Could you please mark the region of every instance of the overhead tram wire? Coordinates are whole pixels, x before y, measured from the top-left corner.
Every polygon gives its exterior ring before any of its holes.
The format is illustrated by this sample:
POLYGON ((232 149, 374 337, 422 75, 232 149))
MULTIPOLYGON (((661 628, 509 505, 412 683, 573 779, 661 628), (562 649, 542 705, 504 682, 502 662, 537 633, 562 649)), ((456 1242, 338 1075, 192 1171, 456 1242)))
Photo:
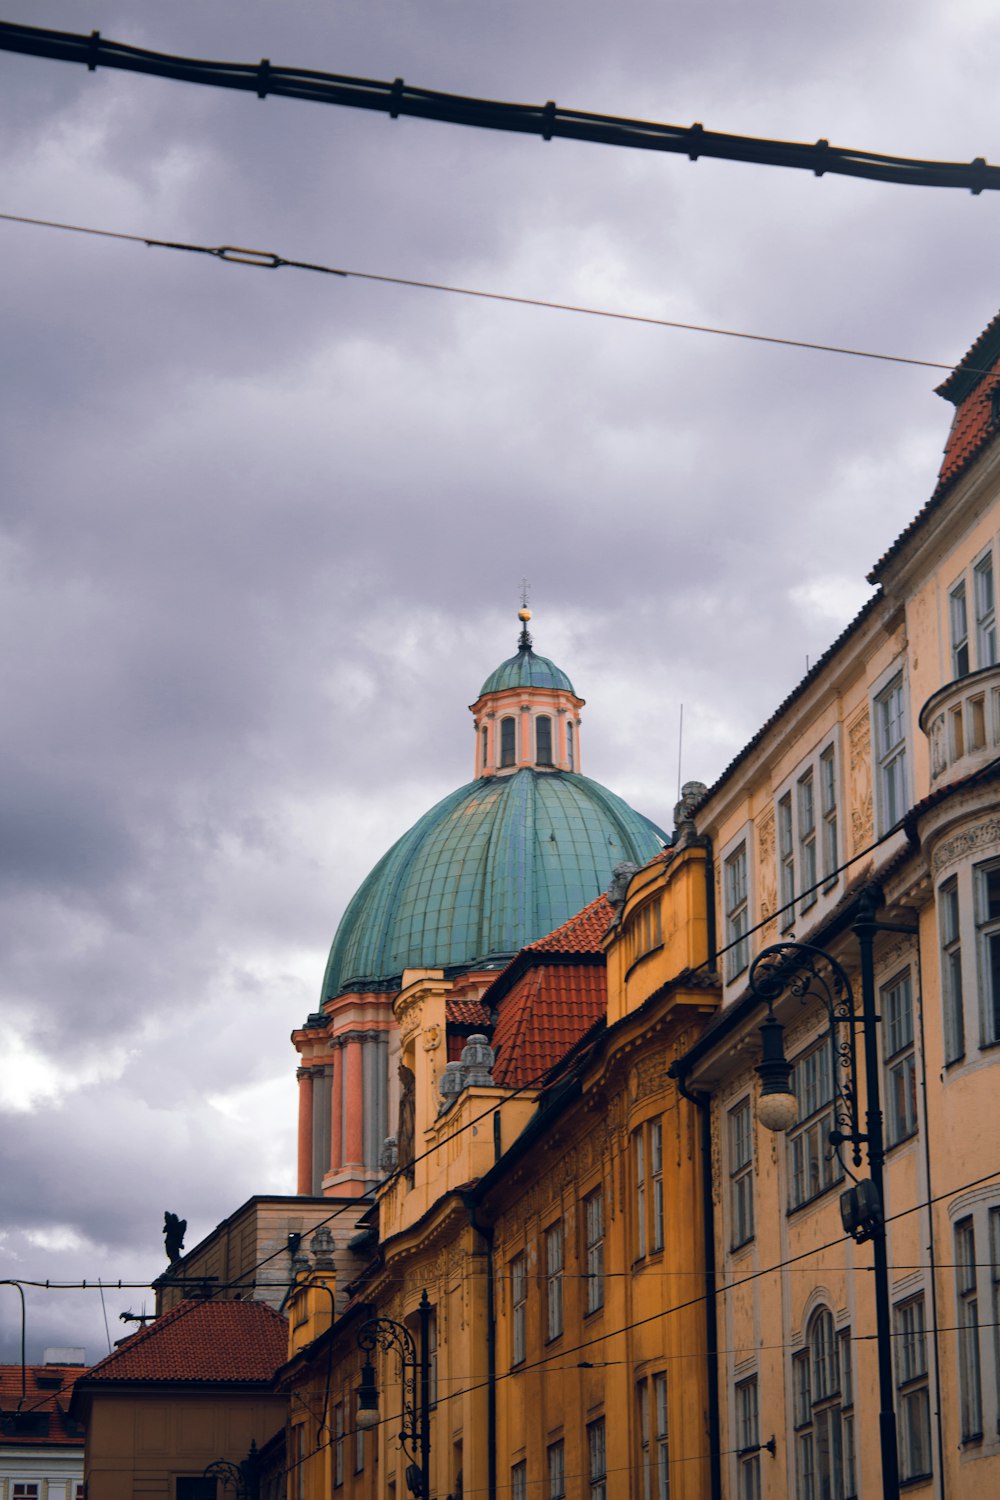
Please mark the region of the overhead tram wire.
MULTIPOLYGON (((209 256, 219 261, 265 269, 291 268, 344 278, 439 292, 490 301, 691 332, 937 370, 952 371, 957 362, 937 361, 806 340, 792 339, 553 300, 459 286, 453 284, 356 270, 287 258, 271 252, 228 245, 216 247, 157 238, 39 218, 0 212, 0 221, 46 228, 209 256)), ((966 367, 970 373, 988 375, 991 371, 966 367)))
POLYGON ((707 130, 699 123, 683 126, 562 108, 551 100, 543 105, 526 105, 413 87, 399 78, 389 82, 271 64, 268 58, 256 63, 216 61, 162 53, 106 39, 96 30, 89 34, 58 31, 0 21, 0 50, 83 64, 92 72, 103 67, 256 94, 262 100, 270 95, 384 113, 393 119, 403 116, 539 137, 546 142, 558 138, 688 156, 692 163, 702 157, 805 170, 818 177, 831 174, 890 183, 965 189, 975 195, 1000 188, 1000 169, 979 156, 968 163, 909 158, 833 146, 825 139, 807 143, 741 136, 707 130))

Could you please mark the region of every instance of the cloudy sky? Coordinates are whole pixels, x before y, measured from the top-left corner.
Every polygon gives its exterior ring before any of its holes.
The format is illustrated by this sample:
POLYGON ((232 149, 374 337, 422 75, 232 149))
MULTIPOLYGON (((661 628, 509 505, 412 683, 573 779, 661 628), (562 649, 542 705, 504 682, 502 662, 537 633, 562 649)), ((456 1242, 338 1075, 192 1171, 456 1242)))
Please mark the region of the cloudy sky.
MULTIPOLYGON (((254 1191, 292 1191, 294 1064, 287 1033, 315 1006, 327 949, 346 900, 380 853, 430 804, 472 774, 471 703, 484 676, 514 648, 520 578, 530 579, 536 646, 564 666, 587 701, 582 767, 668 827, 676 791, 678 710, 684 705, 683 778, 710 781, 866 598, 865 572, 931 491, 949 420, 931 371, 215 260, 0 222, 3 400, 0 410, 0 608, 3 624, 0 808, 0 1099, 4 1176, 0 1276, 147 1280, 161 1269, 164 1208, 189 1219, 188 1246, 254 1191)), ((1 211, 205 245, 236 244, 351 268, 943 361, 958 359, 999 306, 1000 199, 480 132, 0 54, 1 211)), ((803 4, 712 0, 504 0, 184 0, 139 6, 118 0, 21 0, 4 17, 196 56, 296 65, 488 96, 925 157, 1000 161, 994 73, 1000 18, 987 0, 803 4)), ((28 1354, 54 1343, 108 1349, 99 1296, 63 1291, 29 1299, 28 1354)), ((16 1294, 0 1295, 4 1358, 16 1354, 16 1294)), ((106 1294, 111 1338, 143 1292, 106 1294)))

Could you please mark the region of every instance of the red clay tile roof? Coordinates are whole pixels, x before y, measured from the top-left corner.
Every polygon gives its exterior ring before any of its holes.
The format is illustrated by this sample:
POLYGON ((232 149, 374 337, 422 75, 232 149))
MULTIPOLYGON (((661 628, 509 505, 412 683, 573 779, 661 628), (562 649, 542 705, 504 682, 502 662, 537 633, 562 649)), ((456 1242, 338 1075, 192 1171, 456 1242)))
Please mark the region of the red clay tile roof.
POLYGON ((478 1000, 465 1000, 447 999, 446 1004, 446 1018, 448 1023, 461 1026, 471 1026, 488 1027, 490 1019, 490 1014, 487 1008, 478 1000))
POLYGON ((22 1372, 20 1364, 0 1366, 0 1445, 78 1447, 82 1451, 84 1443, 84 1428, 68 1417, 68 1408, 75 1381, 87 1372, 80 1366, 28 1366, 25 1371, 25 1397, 22 1404, 22 1372), (18 1423, 15 1414, 20 1410, 26 1419, 18 1423))
POLYGON ((125 1341, 118 1349, 87 1372, 86 1383, 184 1383, 269 1384, 287 1357, 288 1322, 265 1303, 254 1301, 187 1299, 125 1341))
POLYGON ((997 367, 1000 362, 1000 313, 985 329, 945 381, 937 387, 937 394, 955 403, 957 410, 947 441, 938 481, 931 496, 868 574, 868 582, 877 582, 886 566, 920 526, 927 516, 941 504, 959 477, 996 435, 996 428, 990 421, 991 394, 997 382, 997 367))
POLYGON ((496 1059, 493 1070, 494 1082, 505 1088, 518 1088, 530 1084, 555 1066, 578 1040, 607 1012, 606 972, 604 966, 543 963, 524 972, 503 999, 493 1036, 496 1059))
POLYGON ((603 893, 551 933, 527 946, 524 952, 548 952, 566 954, 584 953, 599 954, 603 953, 601 941, 611 922, 614 912, 607 895, 603 893))

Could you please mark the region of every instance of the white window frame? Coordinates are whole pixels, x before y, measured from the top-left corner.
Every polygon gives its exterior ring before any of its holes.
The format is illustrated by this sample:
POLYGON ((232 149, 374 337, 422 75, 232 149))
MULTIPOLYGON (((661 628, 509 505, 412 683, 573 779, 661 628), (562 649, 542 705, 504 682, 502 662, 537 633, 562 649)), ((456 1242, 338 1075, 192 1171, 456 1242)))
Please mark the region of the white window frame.
POLYGON ((752 1102, 748 1095, 728 1111, 728 1130, 731 1228, 730 1250, 740 1249, 754 1239, 754 1120, 752 1102))
POLYGON ((601 1415, 586 1424, 588 1469, 588 1495, 591 1500, 607 1500, 607 1473, 605 1417, 601 1415))
POLYGON ((931 1478, 933 1470, 925 1299, 922 1292, 896 1304, 894 1308, 894 1354, 899 1443, 899 1477, 904 1483, 931 1478))
POLYGON ((797 918, 818 907, 822 911, 839 882, 841 825, 841 755, 839 730, 825 735, 776 790, 774 805, 775 837, 781 932, 787 932, 794 927, 797 918))
POLYGON ((727 984, 731 982, 749 966, 749 855, 747 838, 743 838, 723 860, 723 885, 725 912, 725 966, 727 984))
POLYGON ((734 1403, 736 1426, 737 1500, 760 1500, 761 1493, 759 1408, 758 1378, 755 1374, 737 1382, 734 1389, 734 1403))
POLYGON ((799 1209, 817 1200, 843 1179, 843 1168, 829 1144, 829 1133, 835 1126, 836 1082, 836 1061, 831 1038, 827 1035, 803 1051, 793 1062, 792 1088, 798 1098, 799 1120, 795 1128, 787 1133, 788 1211, 799 1209))
POLYGON ((509 1266, 511 1305, 511 1365, 516 1366, 524 1362, 526 1355, 527 1301, 528 1284, 527 1275, 527 1256, 524 1250, 512 1257, 509 1266))
POLYGON ((968 589, 965 574, 949 589, 948 600, 950 641, 951 645, 951 667, 954 681, 968 675, 971 668, 971 649, 968 625, 968 589))
POLYGON ((584 1211, 585 1263, 585 1285, 584 1310, 586 1316, 600 1310, 604 1303, 604 1212, 603 1189, 599 1186, 584 1197, 583 1204, 584 1211))
POLYGON ((547 1342, 561 1337, 564 1330, 564 1231, 562 1219, 545 1228, 544 1239, 546 1262, 546 1276, 545 1285, 547 1342))
POLYGON ((996 664, 997 658, 996 572, 992 545, 974 561, 972 568, 972 594, 975 630, 977 668, 982 668, 996 664), (987 586, 983 588, 983 580, 987 580, 987 586))
POLYGON ((880 1012, 882 1019, 880 1038, 883 1052, 885 1111, 885 1144, 888 1149, 916 1136, 919 1124, 916 1083, 915 1028, 915 1005, 919 1002, 914 995, 912 969, 908 965, 880 986, 880 1012))
POLYGON ((983 1435, 983 1404, 981 1335, 979 1309, 979 1281, 976 1257, 976 1217, 969 1212, 954 1224, 957 1348, 960 1395, 960 1439, 963 1444, 980 1442, 983 1435))
POLYGON ((526 1460, 522 1459, 511 1466, 511 1500, 527 1500, 527 1469, 526 1460))
POLYGON ((547 1445, 548 1500, 564 1500, 566 1492, 565 1485, 565 1442, 562 1437, 547 1445))
POLYGON ((966 1033, 962 962, 961 903, 957 872, 943 881, 938 887, 936 903, 938 912, 940 969, 944 1055, 945 1066, 963 1060, 966 1048, 966 1033))
POLYGON ((904 661, 898 659, 882 676, 873 688, 870 705, 873 776, 877 834, 882 835, 899 823, 909 808, 909 768, 910 722, 908 684, 904 661), (902 732, 898 739, 890 739, 892 728, 897 722, 902 732))
POLYGON ((988 895, 990 876, 1000 881, 1000 857, 974 864, 973 869, 974 904, 976 927, 976 941, 980 1005, 980 1047, 991 1047, 1000 1041, 1000 909, 991 916, 988 895))

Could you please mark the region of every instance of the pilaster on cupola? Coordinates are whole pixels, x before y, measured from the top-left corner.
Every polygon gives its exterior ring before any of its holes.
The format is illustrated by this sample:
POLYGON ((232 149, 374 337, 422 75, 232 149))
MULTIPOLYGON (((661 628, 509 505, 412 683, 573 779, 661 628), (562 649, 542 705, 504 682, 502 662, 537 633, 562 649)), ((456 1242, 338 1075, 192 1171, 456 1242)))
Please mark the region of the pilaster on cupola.
POLYGON ((476 736, 474 772, 476 778, 506 776, 527 768, 540 772, 580 772, 580 712, 586 701, 576 695, 568 677, 548 659, 535 653, 528 625, 533 614, 525 606, 517 613, 522 625, 515 656, 502 663, 485 681, 477 699, 471 706, 476 736))

